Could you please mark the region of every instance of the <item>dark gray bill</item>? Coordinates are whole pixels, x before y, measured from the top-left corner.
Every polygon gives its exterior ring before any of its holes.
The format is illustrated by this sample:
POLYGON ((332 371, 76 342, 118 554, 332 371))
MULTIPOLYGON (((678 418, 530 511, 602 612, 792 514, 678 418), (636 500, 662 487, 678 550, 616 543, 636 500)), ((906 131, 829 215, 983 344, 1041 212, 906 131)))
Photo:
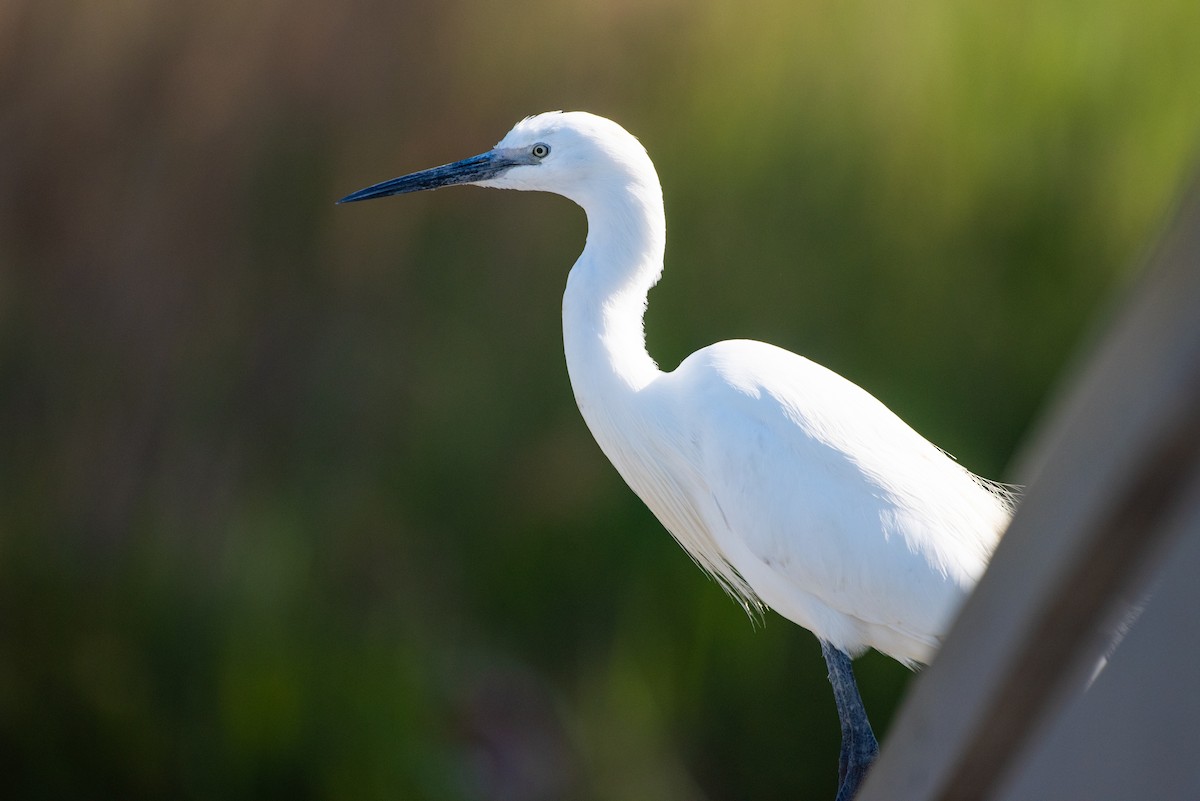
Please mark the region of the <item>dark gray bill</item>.
POLYGON ((385 181, 357 191, 337 201, 340 204, 438 188, 451 185, 477 182, 493 178, 521 162, 495 149, 470 158, 385 181))

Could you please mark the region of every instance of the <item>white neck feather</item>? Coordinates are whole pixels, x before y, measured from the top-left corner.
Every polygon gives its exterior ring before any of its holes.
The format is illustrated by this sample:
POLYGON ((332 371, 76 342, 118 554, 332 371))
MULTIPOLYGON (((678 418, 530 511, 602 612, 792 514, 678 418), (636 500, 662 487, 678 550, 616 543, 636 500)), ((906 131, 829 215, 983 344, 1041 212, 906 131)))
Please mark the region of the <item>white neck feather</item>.
POLYGON ((665 243, 665 220, 661 189, 655 174, 631 176, 608 185, 594 196, 577 199, 588 215, 587 245, 569 275, 563 302, 564 343, 569 375, 579 404, 589 422, 599 405, 615 403, 622 395, 638 391, 660 374, 657 366, 646 351, 643 321, 648 293, 661 276, 665 243))

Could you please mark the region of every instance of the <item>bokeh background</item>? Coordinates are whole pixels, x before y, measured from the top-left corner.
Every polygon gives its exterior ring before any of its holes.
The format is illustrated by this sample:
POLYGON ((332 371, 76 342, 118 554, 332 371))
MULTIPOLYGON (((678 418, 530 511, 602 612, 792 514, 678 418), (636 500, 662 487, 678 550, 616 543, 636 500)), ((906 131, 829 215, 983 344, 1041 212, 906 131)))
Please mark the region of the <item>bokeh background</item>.
MULTIPOLYGON (((461 189, 340 208, 333 200, 370 183, 486 150, 521 116, 549 109, 586 109, 617 119, 649 146, 665 185, 669 263, 646 320, 651 351, 665 368, 718 338, 759 337, 803 353, 858 381, 973 470, 1000 479, 1072 355, 1128 282, 1194 167, 1200 141, 1200 5, 1193 0, 1021 0, 1000 4, 823 0, 522 0, 515 2, 4 0, 0 7, 0 777, 5 798, 762 800, 833 797, 838 725, 815 639, 774 615, 752 622, 691 564, 605 462, 575 410, 561 355, 559 296, 586 229, 580 210, 558 197, 461 189)), ((883 734, 910 673, 872 654, 858 663, 866 703, 883 734)))

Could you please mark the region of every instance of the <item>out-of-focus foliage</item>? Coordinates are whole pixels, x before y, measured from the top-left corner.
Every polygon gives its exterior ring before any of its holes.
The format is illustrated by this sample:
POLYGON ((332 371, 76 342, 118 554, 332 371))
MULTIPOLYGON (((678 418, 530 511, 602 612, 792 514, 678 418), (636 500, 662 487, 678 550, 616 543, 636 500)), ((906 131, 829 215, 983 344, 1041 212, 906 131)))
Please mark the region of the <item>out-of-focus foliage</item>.
MULTIPOLYGON (((523 115, 554 108, 584 108, 615 118, 645 141, 663 176, 670 230, 666 279, 650 296, 649 347, 667 368, 701 344, 738 335, 767 339, 818 359, 864 385, 970 467, 997 478, 1095 313, 1126 281, 1192 168, 1200 135, 1200 5, 1193 0, 1023 0, 1005 4, 674 0, 484 3, 7 0, 0 8, 0 758, 6 798, 788 799, 832 796, 839 733, 813 638, 772 615, 758 628, 695 570, 604 461, 577 415, 561 360, 558 296, 584 234, 583 216, 564 199, 463 189, 341 208, 331 201, 365 184, 484 150, 523 115)), ((882 656, 860 660, 860 684, 882 730, 909 675, 882 656)))

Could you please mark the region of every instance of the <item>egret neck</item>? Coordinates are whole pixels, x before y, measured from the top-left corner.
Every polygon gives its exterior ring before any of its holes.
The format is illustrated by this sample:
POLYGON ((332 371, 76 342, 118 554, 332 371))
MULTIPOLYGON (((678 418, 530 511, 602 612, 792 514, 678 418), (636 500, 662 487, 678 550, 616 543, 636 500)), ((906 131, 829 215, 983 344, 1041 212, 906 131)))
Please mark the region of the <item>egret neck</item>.
POLYGON ((564 347, 569 376, 579 406, 594 433, 598 433, 596 415, 615 399, 638 392, 661 373, 645 347, 644 320, 648 292, 661 277, 665 244, 665 218, 661 187, 648 159, 646 165, 632 165, 586 193, 571 198, 586 211, 588 230, 585 248, 569 274, 563 300, 564 347))

